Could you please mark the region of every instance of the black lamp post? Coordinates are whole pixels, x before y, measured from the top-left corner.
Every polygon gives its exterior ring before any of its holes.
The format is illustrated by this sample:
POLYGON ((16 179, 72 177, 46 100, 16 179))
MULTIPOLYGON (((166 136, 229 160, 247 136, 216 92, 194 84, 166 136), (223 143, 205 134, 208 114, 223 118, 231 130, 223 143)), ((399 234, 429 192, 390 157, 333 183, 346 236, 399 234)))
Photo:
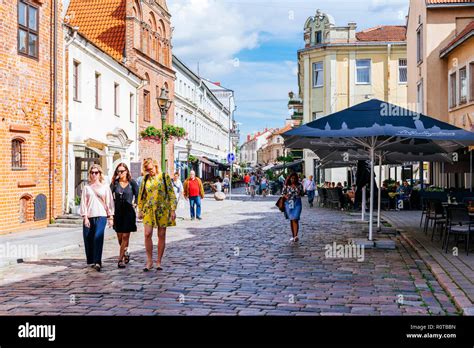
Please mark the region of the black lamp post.
POLYGON ((161 93, 159 97, 157 97, 157 102, 161 113, 162 127, 161 151, 161 160, 162 172, 166 174, 166 160, 165 151, 166 147, 165 132, 166 117, 169 110, 171 106, 172 102, 169 98, 167 89, 163 87, 161 89, 161 93))

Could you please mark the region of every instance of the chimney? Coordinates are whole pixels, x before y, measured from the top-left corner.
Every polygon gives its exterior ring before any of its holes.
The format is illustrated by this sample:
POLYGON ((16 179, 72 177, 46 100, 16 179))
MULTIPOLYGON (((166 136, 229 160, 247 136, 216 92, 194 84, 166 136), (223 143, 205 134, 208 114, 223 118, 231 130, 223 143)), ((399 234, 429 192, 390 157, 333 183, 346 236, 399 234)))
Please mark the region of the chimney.
POLYGON ((247 134, 247 141, 250 141, 251 137, 250 133, 248 136, 247 134))
POLYGON ((214 82, 215 85, 220 86, 221 86, 221 82, 214 82))
POLYGON ((349 22, 348 24, 349 30, 348 37, 348 41, 352 41, 356 39, 356 32, 357 24, 354 22, 349 22))

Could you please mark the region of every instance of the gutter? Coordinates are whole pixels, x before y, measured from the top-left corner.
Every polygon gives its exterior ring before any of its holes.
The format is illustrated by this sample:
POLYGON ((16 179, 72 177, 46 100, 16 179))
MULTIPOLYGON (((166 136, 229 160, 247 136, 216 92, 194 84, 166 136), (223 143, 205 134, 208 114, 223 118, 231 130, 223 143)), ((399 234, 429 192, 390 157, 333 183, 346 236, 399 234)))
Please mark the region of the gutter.
POLYGON ((298 50, 297 52, 300 53, 306 52, 315 49, 319 49, 335 47, 361 47, 384 46, 388 45, 395 46, 404 46, 408 45, 406 41, 372 41, 370 42, 345 43, 337 43, 317 45, 310 47, 298 50))
POLYGON ((462 38, 452 45, 446 49, 440 52, 440 58, 445 58, 448 54, 461 45, 465 42, 472 37, 474 37, 474 30, 471 30, 469 33, 465 34, 462 38))
POLYGON ((433 4, 427 4, 426 7, 428 9, 449 8, 466 7, 470 7, 474 6, 474 4, 469 2, 470 3, 465 2, 467 3, 451 3, 433 4))

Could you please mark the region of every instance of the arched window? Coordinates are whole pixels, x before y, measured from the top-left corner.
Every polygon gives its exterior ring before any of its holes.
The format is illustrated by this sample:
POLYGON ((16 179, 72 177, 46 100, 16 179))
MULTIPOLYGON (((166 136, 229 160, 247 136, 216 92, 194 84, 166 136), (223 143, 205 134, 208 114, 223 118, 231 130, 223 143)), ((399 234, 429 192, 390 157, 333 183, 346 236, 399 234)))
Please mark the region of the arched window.
POLYGON ((24 150, 23 148, 24 140, 19 138, 16 138, 12 140, 12 168, 15 169, 23 169, 24 167, 24 150))
POLYGON ((141 7, 139 1, 135 0, 133 6, 133 15, 135 19, 133 23, 134 23, 134 47, 137 49, 142 50, 142 31, 141 27, 142 19, 142 14, 141 7))
POLYGON ((20 198, 19 215, 19 222, 22 223, 33 221, 34 217, 34 214, 33 197, 27 193, 20 198))

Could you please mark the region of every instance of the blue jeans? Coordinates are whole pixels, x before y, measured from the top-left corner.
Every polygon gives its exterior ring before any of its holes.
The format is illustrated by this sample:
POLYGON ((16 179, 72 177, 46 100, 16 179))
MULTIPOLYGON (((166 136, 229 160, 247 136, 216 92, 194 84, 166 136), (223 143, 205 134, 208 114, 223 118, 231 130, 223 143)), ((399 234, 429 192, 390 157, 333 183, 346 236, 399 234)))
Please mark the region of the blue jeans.
POLYGON ((196 196, 194 197, 189 197, 190 205, 190 210, 191 218, 193 218, 196 216, 197 218, 201 218, 201 198, 200 196, 196 196), (196 210, 196 214, 195 211, 195 209, 196 210))
POLYGON ((87 260, 87 264, 97 264, 101 265, 104 239, 104 233, 107 222, 107 217, 95 217, 89 218, 90 224, 90 228, 83 227, 83 233, 86 256, 87 260))
POLYGON ((313 204, 315 196, 315 191, 313 190, 307 190, 308 200, 309 204, 313 204))

